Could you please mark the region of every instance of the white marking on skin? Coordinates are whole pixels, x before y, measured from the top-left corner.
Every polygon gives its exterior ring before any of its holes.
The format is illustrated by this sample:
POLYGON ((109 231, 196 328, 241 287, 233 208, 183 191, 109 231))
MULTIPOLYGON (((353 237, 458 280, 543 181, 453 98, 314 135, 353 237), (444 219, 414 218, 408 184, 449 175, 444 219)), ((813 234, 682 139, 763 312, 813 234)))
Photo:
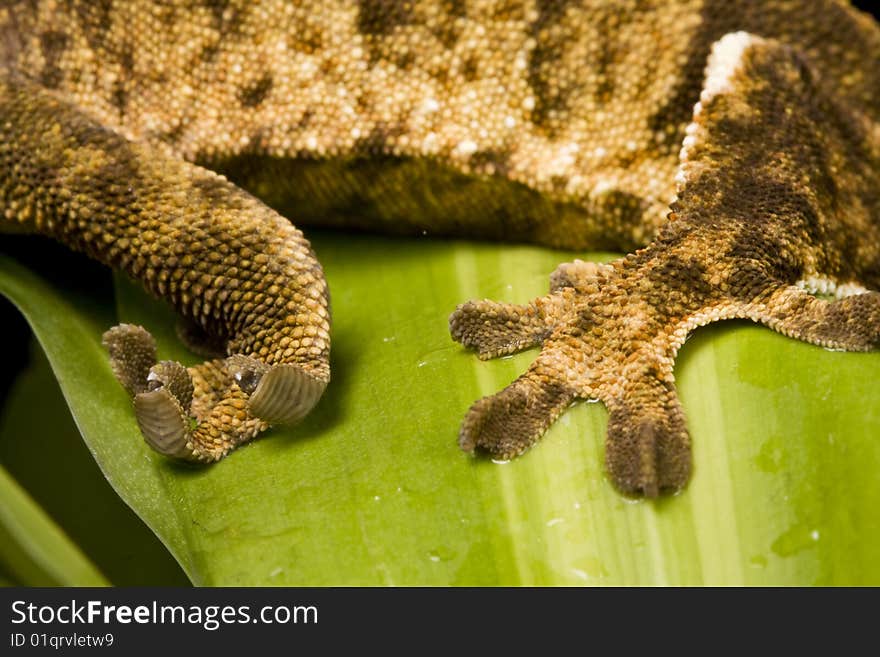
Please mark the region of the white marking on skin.
POLYGON ((732 90, 731 79, 740 66, 744 51, 757 38, 746 32, 740 31, 727 34, 714 44, 709 57, 705 73, 705 83, 700 99, 704 104, 720 93, 727 93, 732 90))
POLYGON ((868 289, 857 283, 852 281, 841 283, 831 278, 817 275, 811 275, 796 282, 796 286, 812 294, 817 294, 830 295, 840 299, 868 292, 868 289))
POLYGON ((466 156, 472 154, 478 150, 478 146, 473 140, 465 139, 458 143, 455 149, 456 154, 466 156))
POLYGON ((614 182, 607 179, 599 179, 595 184, 590 195, 594 196, 598 196, 608 192, 614 189, 614 182))
POLYGON ((688 178, 687 168, 693 147, 698 143, 702 128, 699 119, 705 105, 717 95, 733 91, 731 80, 741 65, 743 54, 748 46, 756 41, 756 37, 746 32, 740 31, 727 34, 713 45, 705 71, 705 83, 699 99, 694 106, 692 122, 685 129, 685 134, 679 154, 680 163, 674 179, 677 184, 677 193, 680 193, 688 178))

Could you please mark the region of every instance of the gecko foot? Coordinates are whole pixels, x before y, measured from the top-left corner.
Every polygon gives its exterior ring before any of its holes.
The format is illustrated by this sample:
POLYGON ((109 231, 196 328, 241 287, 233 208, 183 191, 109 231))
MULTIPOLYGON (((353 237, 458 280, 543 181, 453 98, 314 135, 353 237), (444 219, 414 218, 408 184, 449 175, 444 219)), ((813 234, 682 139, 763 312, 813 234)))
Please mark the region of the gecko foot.
POLYGON ((156 362, 156 347, 152 336, 142 327, 122 323, 104 333, 103 342, 109 353, 113 372, 133 398, 137 422, 147 443, 163 455, 188 461, 211 462, 218 460, 238 445, 253 438, 271 425, 292 423, 305 416, 322 395, 326 382, 311 375, 295 364, 268 365, 248 356, 240 355, 215 359, 187 368, 174 361, 156 362))
POLYGON ((569 404, 578 399, 603 400, 609 412, 605 459, 607 472, 617 488, 626 493, 655 497, 664 492, 680 490, 687 482, 691 472, 691 442, 674 384, 673 361, 688 332, 701 325, 729 318, 747 318, 766 325, 783 334, 829 348, 862 351, 880 347, 880 293, 868 291, 832 301, 821 299, 766 272, 755 273, 748 262, 705 259, 705 268, 683 266, 688 250, 708 251, 708 234, 691 230, 685 240, 667 239, 633 255, 600 267, 576 262, 559 268, 551 280, 552 293, 525 305, 501 304, 485 301, 464 303, 449 317, 452 338, 477 351, 481 358, 506 354, 528 346, 541 345, 541 352, 528 371, 501 392, 478 401, 467 411, 458 442, 465 451, 483 450, 497 458, 510 459, 532 446, 569 404))
POLYGON ((551 293, 526 305, 501 304, 485 301, 464 303, 449 317, 452 338, 476 350, 481 358, 506 354, 528 346, 541 345, 541 352, 527 372, 502 391, 477 401, 468 412, 460 429, 459 444, 466 451, 482 450, 497 458, 508 459, 519 455, 536 442, 561 413, 577 399, 601 399, 610 411, 606 449, 606 468, 615 485, 623 492, 653 497, 682 488, 690 476, 690 441, 673 382, 672 365, 679 343, 678 333, 669 329, 668 318, 650 318, 653 306, 635 301, 632 283, 638 279, 629 275, 626 266, 600 265, 578 261, 560 267, 551 279, 551 293))

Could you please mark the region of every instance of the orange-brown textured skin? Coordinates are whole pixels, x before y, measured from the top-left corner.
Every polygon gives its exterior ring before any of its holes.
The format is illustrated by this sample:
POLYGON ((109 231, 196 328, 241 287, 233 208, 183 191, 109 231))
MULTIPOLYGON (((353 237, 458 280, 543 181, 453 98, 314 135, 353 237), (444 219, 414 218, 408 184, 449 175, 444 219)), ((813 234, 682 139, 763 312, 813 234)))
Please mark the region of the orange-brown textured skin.
MULTIPOLYGON (((880 28, 837 0, 632 2, 483 0, 147 3, 43 0, 0 7, 0 121, 5 145, 0 145, 0 205, 7 219, 50 234, 128 272, 195 320, 208 343, 227 342, 227 353, 254 356, 253 370, 291 360, 326 381, 326 288, 302 235, 250 196, 190 161, 218 170, 295 221, 387 231, 514 239, 572 248, 643 248, 606 267, 576 262, 556 270, 550 295, 524 307, 481 302, 461 305, 449 321, 454 338, 490 357, 541 344, 543 351, 527 373, 503 392, 475 403, 462 426, 461 445, 508 457, 523 452, 575 398, 601 398, 610 410, 607 463, 620 489, 652 495, 684 485, 690 472, 689 440, 672 379, 672 360, 690 329, 726 317, 748 317, 800 339, 845 349, 876 347, 878 320, 876 292, 824 303, 808 293, 835 289, 843 295, 880 285, 880 127, 880 28), (145 217, 125 203, 129 182, 156 212, 145 217), (293 281, 294 293, 267 273, 286 257, 299 263, 282 277, 293 281), (213 293, 209 301, 169 285, 175 275, 213 293), (85 221, 57 199, 67 195, 92 210, 85 221), (253 296, 246 312, 229 300, 246 286, 253 296), (211 264, 241 272, 236 289, 211 264), (165 240, 151 221, 174 225, 174 240, 165 240), (744 34, 725 41, 712 66, 712 45, 735 30, 744 34)), ((226 381, 230 361, 196 379, 196 398, 219 399, 214 388, 229 389, 235 410, 250 393, 226 381)), ((257 419, 245 438, 217 428, 239 413, 199 424, 216 429, 218 454, 263 428, 257 419)))
MULTIPOLYGON (((303 235, 281 216, 216 174, 168 155, 150 144, 128 141, 25 79, 0 78, 0 203, 8 221, 55 238, 139 279, 151 293, 168 300, 191 324, 224 341, 229 354, 242 354, 268 366, 293 363, 314 380, 329 381, 329 317, 327 287, 320 267, 303 235)), ((189 439, 188 459, 214 461, 238 444, 253 437, 268 426, 248 411, 248 396, 234 382, 234 372, 220 359, 188 369, 197 393, 191 409, 188 401, 180 410, 183 426, 191 415, 199 424, 189 439)), ((114 369, 132 394, 144 393, 151 364, 139 347, 146 338, 120 331, 105 338, 108 347, 120 344, 123 348, 112 351, 114 369)), ((161 366, 153 373, 164 381, 161 366)))

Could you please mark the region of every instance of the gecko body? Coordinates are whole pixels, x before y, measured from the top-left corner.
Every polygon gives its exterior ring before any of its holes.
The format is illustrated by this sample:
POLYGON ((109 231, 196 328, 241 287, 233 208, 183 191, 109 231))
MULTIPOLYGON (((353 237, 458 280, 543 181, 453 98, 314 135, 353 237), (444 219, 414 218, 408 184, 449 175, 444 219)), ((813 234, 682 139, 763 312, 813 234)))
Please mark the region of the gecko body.
POLYGON ((464 303, 449 317, 452 337, 487 358, 541 345, 532 367, 507 388, 472 405, 460 430, 460 445, 506 458, 521 454, 575 399, 602 399, 610 413, 605 462, 621 491, 653 495, 683 487, 690 473, 690 441, 671 373, 676 353, 692 329, 723 318, 749 318, 793 337, 833 348, 868 351, 880 338, 880 229, 880 30, 871 18, 839 2, 634 2, 473 0, 149 3, 46 1, 5 3, 0 9, 0 204, 5 228, 44 233, 127 273, 173 305, 185 319, 182 338, 211 359, 195 367, 156 361, 153 339, 141 328, 122 325, 104 336, 115 372, 132 396, 143 435, 158 451, 180 458, 212 462, 274 423, 294 422, 312 409, 329 380, 329 302, 320 266, 298 226, 317 224, 404 234, 449 235, 524 241, 557 247, 620 249, 630 254, 606 265, 576 261, 557 268, 548 295, 523 306, 482 301, 464 303), (840 297, 830 302, 812 294, 830 290, 840 297))

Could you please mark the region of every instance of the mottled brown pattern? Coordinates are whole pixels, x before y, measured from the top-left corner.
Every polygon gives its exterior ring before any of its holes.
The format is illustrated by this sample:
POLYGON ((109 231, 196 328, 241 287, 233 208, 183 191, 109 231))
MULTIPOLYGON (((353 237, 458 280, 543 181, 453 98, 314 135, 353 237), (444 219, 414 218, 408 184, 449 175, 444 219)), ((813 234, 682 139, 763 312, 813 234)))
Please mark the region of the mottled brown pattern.
POLYGON ((510 458, 532 445, 573 399, 598 397, 609 409, 607 469, 621 490, 652 495, 683 486, 689 476, 690 442, 671 371, 677 350, 694 327, 725 318, 748 317, 794 337, 839 349, 872 349, 880 335, 880 265, 880 28, 840 1, 636 0, 361 0, 157 2, 42 0, 2 4, 0 17, 0 205, 7 227, 42 232, 123 270, 175 306, 187 320, 181 335, 210 354, 223 344, 227 355, 186 371, 176 364, 156 364, 150 337, 135 327, 119 327, 106 336, 117 374, 135 398, 138 418, 151 445, 172 456, 213 460, 274 422, 294 420, 309 410, 330 377, 326 284, 302 234, 243 188, 296 222, 386 231, 512 239, 570 248, 619 248, 634 252, 608 265, 572 262, 553 273, 550 294, 525 306, 480 301, 464 304, 449 318, 453 337, 486 358, 542 345, 531 368, 504 391, 475 403, 462 425, 460 445, 510 458), (817 299, 816 291, 838 293, 836 302, 817 299))

